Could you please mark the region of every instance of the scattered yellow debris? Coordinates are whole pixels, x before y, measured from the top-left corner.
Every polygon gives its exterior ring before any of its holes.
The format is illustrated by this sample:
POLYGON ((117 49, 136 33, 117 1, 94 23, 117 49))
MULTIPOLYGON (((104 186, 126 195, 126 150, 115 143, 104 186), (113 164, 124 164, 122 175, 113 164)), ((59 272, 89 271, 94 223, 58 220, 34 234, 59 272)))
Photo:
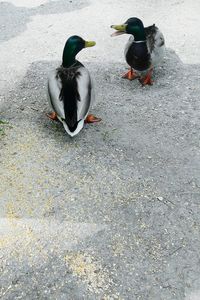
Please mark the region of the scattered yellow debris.
POLYGON ((84 253, 70 253, 65 256, 65 260, 71 270, 72 270, 73 274, 82 280, 86 283, 89 291, 98 294, 103 291, 106 291, 112 283, 111 279, 109 277, 107 270, 103 269, 101 265, 99 263, 95 262, 95 260, 91 255, 84 253))

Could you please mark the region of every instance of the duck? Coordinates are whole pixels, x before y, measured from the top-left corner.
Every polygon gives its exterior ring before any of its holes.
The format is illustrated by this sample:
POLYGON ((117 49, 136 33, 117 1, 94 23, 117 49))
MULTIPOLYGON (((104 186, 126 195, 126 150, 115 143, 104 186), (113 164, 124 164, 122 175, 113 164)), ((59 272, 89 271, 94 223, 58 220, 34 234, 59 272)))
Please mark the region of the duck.
POLYGON ((164 57, 165 49, 165 40, 163 34, 155 24, 144 28, 143 22, 139 18, 135 17, 131 17, 124 23, 120 25, 111 25, 111 28, 117 30, 110 36, 117 36, 123 34, 130 34, 130 37, 125 47, 124 55, 126 61, 130 67, 129 71, 122 75, 122 78, 133 80, 138 78, 142 85, 153 85, 152 75, 154 67, 159 65, 162 61, 164 57))
POLYGON ((61 66, 51 71, 48 77, 47 92, 48 99, 52 112, 46 115, 52 120, 59 120, 63 125, 66 132, 72 137, 78 134, 84 126, 84 123, 93 123, 100 122, 101 118, 96 117, 92 114, 89 114, 90 107, 94 102, 94 84, 89 72, 83 64, 76 59, 76 55, 83 49, 89 47, 93 47, 96 43, 93 41, 86 41, 80 36, 75 35, 68 38, 63 49, 62 62, 61 66))

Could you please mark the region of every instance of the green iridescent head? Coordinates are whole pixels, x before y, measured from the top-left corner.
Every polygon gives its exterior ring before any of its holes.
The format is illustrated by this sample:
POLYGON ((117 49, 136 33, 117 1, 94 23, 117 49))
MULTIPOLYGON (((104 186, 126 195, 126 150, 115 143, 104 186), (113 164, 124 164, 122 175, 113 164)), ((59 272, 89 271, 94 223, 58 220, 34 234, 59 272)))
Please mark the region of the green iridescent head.
POLYGON ((131 17, 133 18, 130 18, 124 23, 120 25, 113 25, 110 27, 118 31, 112 34, 112 36, 115 36, 127 33, 128 34, 132 34, 134 37, 135 41, 144 40, 146 39, 144 28, 144 26, 141 20, 135 17, 131 17))
POLYGON ((91 47, 95 46, 96 43, 93 41, 86 41, 80 37, 78 36, 71 36, 66 42, 63 52, 63 54, 62 63, 63 67, 69 67, 75 63, 76 59, 75 59, 77 54, 84 48, 91 47))

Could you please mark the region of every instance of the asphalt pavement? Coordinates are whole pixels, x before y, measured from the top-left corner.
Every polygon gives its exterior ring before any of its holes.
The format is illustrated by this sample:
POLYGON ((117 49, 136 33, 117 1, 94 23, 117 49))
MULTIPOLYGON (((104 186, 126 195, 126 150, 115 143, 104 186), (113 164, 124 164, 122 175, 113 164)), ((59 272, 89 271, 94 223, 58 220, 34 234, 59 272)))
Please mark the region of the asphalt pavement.
POLYGON ((200 152, 199 75, 200 71, 199 2, 185 0, 155 1, 118 0, 112 1, 62 0, 56 1, 34 0, 0 1, 0 121, 0 179, 0 299, 6 300, 19 299, 71 299, 75 300, 92 299, 110 300, 114 299, 147 300, 200 300, 200 152), (96 40, 97 46, 82 51, 78 57, 88 68, 95 81, 96 106, 90 111, 102 119, 101 123, 88 125, 73 139, 68 136, 59 122, 50 121, 45 115, 49 110, 46 94, 46 82, 49 71, 60 64, 64 42, 73 33, 89 40, 96 40), (156 23, 164 33, 167 48, 163 64, 154 71, 154 86, 142 87, 138 81, 130 82, 119 77, 128 68, 123 57, 123 49, 128 36, 110 38, 112 31, 109 26, 114 23, 120 23, 132 16, 140 17, 146 26, 156 23))

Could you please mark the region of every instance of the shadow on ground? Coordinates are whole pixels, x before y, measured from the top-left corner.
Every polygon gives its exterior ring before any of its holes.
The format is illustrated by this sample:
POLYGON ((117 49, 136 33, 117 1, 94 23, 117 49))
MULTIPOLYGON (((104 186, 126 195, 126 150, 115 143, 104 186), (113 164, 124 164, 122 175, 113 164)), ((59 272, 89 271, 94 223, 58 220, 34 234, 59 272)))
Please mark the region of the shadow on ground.
POLYGON ((94 112, 103 119, 102 124, 87 126, 75 140, 68 137, 59 123, 55 124, 45 117, 48 107, 45 94, 46 75, 52 67, 52 62, 39 62, 33 63, 17 90, 10 93, 4 108, 3 116, 11 125, 2 141, 3 147, 1 151, 3 161, 1 169, 2 177, 0 190, 1 200, 1 217, 4 236, 0 241, 2 260, 1 270, 3 287, 2 291, 3 299, 12 299, 15 295, 35 299, 41 297, 65 299, 69 294, 72 299, 79 299, 82 295, 88 299, 109 299, 114 296, 118 299, 150 299, 159 300, 184 299, 185 294, 197 288, 200 273, 199 264, 200 233, 199 198, 200 189, 199 156, 199 88, 197 84, 200 69, 200 65, 184 65, 172 50, 168 50, 164 66, 155 72, 155 84, 151 87, 141 87, 139 83, 122 80, 119 75, 124 71, 124 64, 87 64, 88 68, 93 71, 96 83, 97 105, 94 112))
POLYGON ((74 10, 78 10, 83 8, 89 5, 88 0, 81 0, 75 1, 65 0, 51 1, 50 1, 37 7, 32 8, 18 7, 10 3, 6 2, 0 2, 0 28, 1 32, 0 37, 0 43, 1 43, 15 37, 25 31, 27 23, 30 22, 32 16, 44 14, 44 15, 51 14, 56 14, 69 12, 74 10))

